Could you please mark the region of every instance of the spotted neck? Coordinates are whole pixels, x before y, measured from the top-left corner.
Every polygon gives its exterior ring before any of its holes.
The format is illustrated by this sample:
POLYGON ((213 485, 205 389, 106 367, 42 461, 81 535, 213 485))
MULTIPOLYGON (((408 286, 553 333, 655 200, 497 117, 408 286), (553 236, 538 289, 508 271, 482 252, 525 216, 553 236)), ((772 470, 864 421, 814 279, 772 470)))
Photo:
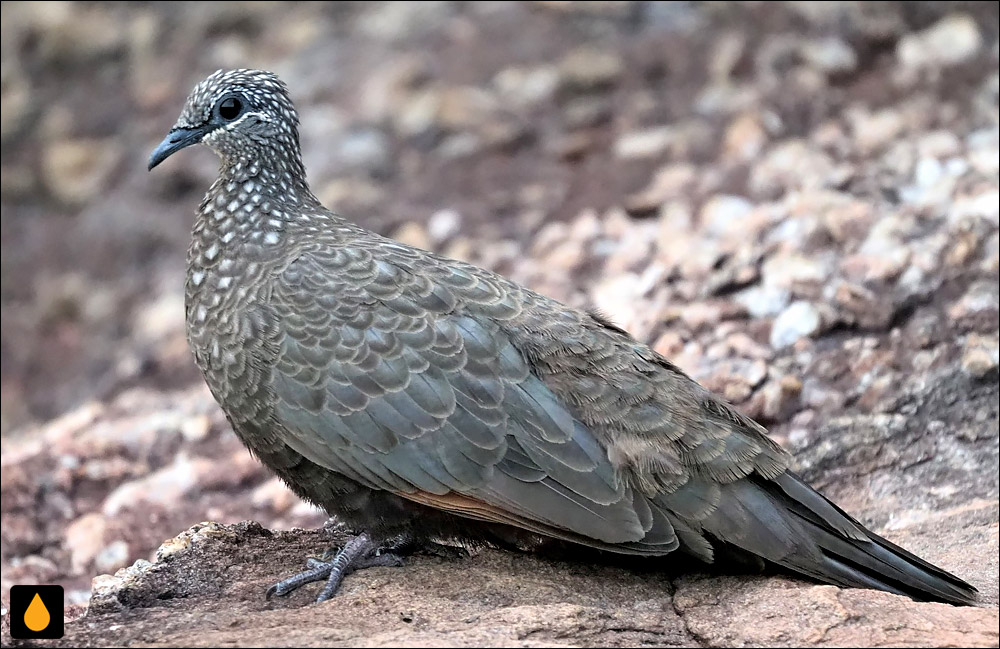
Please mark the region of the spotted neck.
POLYGON ((321 208, 305 182, 299 157, 259 151, 250 157, 224 159, 220 174, 202 201, 193 230, 192 242, 188 252, 186 295, 189 328, 204 327, 227 304, 248 299, 248 287, 263 286, 263 276, 276 271, 275 265, 285 258, 298 219, 321 208))

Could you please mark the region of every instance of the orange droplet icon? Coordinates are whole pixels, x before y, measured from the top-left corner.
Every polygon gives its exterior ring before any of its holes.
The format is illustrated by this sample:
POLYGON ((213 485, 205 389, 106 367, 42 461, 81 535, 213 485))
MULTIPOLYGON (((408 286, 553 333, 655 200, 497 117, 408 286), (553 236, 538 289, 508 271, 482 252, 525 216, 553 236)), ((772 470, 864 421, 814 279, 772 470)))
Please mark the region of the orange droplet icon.
POLYGON ((48 626, 51 618, 48 610, 45 606, 37 592, 23 615, 25 624, 31 631, 40 632, 48 626))

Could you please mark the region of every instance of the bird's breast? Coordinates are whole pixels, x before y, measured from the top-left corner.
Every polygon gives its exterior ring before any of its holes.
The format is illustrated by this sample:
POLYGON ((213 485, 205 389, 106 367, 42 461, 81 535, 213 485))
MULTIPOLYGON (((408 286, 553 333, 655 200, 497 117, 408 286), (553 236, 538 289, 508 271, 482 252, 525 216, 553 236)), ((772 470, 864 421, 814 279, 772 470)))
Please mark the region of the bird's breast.
POLYGON ((200 240, 196 237, 190 250, 185 292, 186 327, 188 341, 195 359, 213 393, 229 414, 251 400, 266 382, 264 358, 267 346, 266 323, 261 311, 267 307, 267 287, 275 265, 252 243, 238 242, 225 243, 219 240, 200 240))

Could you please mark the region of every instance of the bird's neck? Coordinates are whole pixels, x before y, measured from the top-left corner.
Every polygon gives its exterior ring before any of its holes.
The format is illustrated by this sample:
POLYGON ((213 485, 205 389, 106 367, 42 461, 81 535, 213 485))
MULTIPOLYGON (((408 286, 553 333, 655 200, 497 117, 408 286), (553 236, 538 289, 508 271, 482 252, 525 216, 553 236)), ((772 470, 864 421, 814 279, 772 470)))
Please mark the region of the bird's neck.
POLYGON ((293 220, 322 208, 306 182, 304 168, 299 155, 280 151, 253 150, 238 156, 223 155, 219 176, 210 188, 201 205, 195 228, 195 245, 200 240, 209 247, 214 242, 226 247, 249 243, 269 247, 282 237, 293 220))
POLYGON ((254 194, 267 199, 297 206, 305 206, 318 202, 307 185, 305 169, 298 148, 290 149, 279 142, 280 146, 269 147, 265 143, 249 150, 244 150, 237 154, 223 154, 219 177, 211 190, 237 193, 241 186, 246 185, 252 188, 251 198, 254 194))
POLYGON ((279 155, 265 155, 255 152, 241 157, 224 156, 219 176, 212 185, 201 204, 195 224, 188 256, 189 268, 189 296, 202 292, 202 284, 221 274, 222 285, 228 285, 227 276, 262 272, 281 259, 296 229, 296 222, 323 209, 307 185, 301 160, 297 156, 279 155))

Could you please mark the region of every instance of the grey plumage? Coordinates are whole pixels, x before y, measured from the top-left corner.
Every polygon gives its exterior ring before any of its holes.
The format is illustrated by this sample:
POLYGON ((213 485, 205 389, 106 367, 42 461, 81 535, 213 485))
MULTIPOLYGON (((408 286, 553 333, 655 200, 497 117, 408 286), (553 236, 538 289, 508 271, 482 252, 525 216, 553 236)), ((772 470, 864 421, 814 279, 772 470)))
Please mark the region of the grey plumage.
POLYGON ((201 204, 188 257, 186 304, 188 337, 198 365, 240 439, 295 491, 381 543, 402 536, 418 540, 441 537, 490 542, 522 542, 535 536, 559 539, 612 552, 654 556, 680 551, 710 563, 718 546, 746 552, 820 580, 844 586, 873 587, 922 598, 969 604, 974 588, 871 533, 787 470, 788 458, 764 430, 695 383, 664 358, 599 317, 564 306, 493 273, 382 238, 324 209, 308 188, 300 155, 296 113, 283 83, 268 72, 237 70, 215 73, 194 89, 178 122, 150 158, 150 169, 183 146, 205 142, 223 158, 220 174, 201 204))

